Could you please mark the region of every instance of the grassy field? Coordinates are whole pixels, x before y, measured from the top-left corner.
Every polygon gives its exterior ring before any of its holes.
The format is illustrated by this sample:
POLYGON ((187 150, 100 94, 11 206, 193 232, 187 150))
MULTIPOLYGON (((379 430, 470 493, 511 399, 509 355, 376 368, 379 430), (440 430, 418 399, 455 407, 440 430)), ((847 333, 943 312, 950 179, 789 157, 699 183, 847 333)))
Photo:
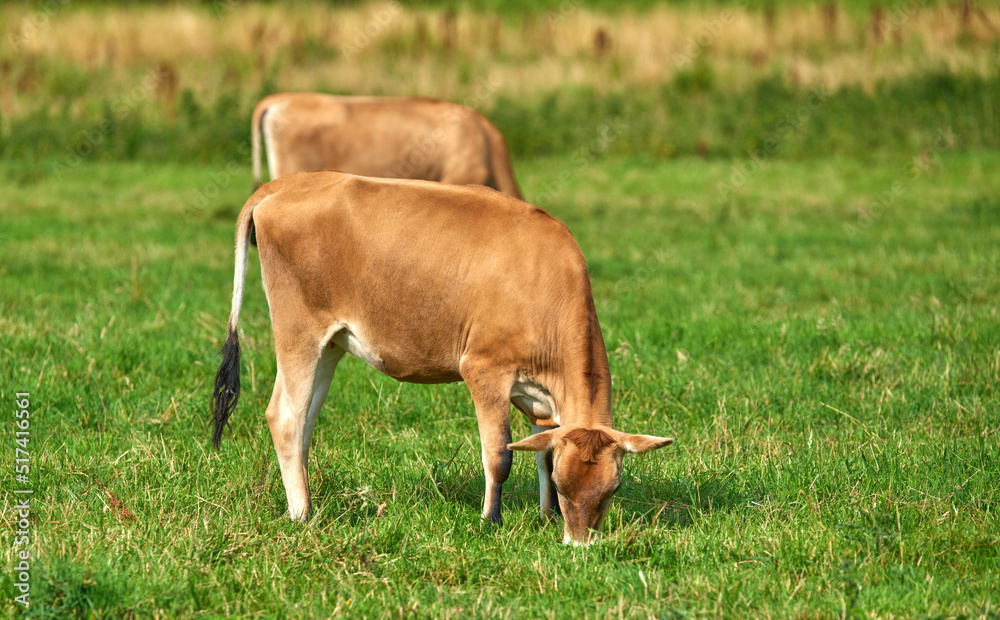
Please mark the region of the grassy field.
MULTIPOLYGON (((85 1, 3 4, 0 15, 0 403, 13 412, 17 393, 30 393, 31 617, 779 617, 1000 617, 1000 121, 1000 10, 995 3, 938 1, 724 2, 711 0, 541 3, 450 0, 332 4, 238 2, 143 4, 85 1), (250 191, 248 110, 262 94, 298 88, 350 94, 425 95, 460 101, 485 112, 506 134, 524 195, 570 225, 587 258, 612 371, 617 428, 676 437, 676 446, 629 460, 600 544, 584 550, 560 545, 561 527, 539 521, 534 459, 519 454, 505 492, 503 527, 490 530, 479 521, 484 479, 471 400, 464 385, 401 385, 352 358, 341 363, 314 437, 311 475, 316 515, 305 527, 285 520, 285 497, 263 414, 276 372, 267 308, 253 256, 242 318, 244 393, 220 453, 211 450, 209 400, 231 298, 234 218, 250 191)), ((15 417, 7 414, 0 468, 5 471, 0 616, 24 615, 14 598, 18 572, 15 417)), ((514 437, 530 431, 516 413, 514 437)))
POLYGON ((432 8, 386 2, 339 6, 310 3, 225 2, 95 6, 84 3, 47 4, 41 9, 15 3, 0 5, 0 158, 31 163, 51 173, 51 160, 244 161, 249 112, 260 97, 278 90, 306 90, 365 95, 423 95, 463 102, 487 114, 507 136, 512 153, 519 157, 566 154, 593 138, 593 128, 612 116, 628 116, 631 125, 610 148, 619 155, 741 157, 773 135, 775 126, 818 95, 824 97, 824 113, 782 138, 782 157, 914 152, 937 127, 949 126, 963 137, 963 148, 1000 148, 1000 125, 995 103, 1000 97, 1000 7, 994 3, 898 2, 876 11, 860 0, 795 4, 780 0, 777 10, 746 3, 685 2, 648 6, 642 1, 611 12, 571 2, 530 12, 432 8))
MULTIPOLYGON (((739 160, 598 158, 581 167, 560 156, 516 162, 523 189, 571 227, 588 259, 614 380, 617 427, 677 437, 676 447, 629 460, 600 544, 585 550, 560 545, 560 527, 539 522, 534 461, 519 454, 505 491, 505 525, 492 531, 478 520, 483 482, 471 400, 462 384, 430 387, 399 384, 352 358, 341 364, 314 440, 312 483, 317 514, 305 528, 284 519, 285 500, 263 414, 275 372, 267 309, 253 257, 243 315, 245 393, 221 452, 210 449, 208 401, 231 294, 233 219, 250 185, 247 165, 211 202, 192 204, 190 188, 206 187, 227 168, 135 162, 83 163, 55 182, 26 180, 18 164, 0 163, 5 192, 0 247, 1 402, 10 411, 17 391, 31 394, 32 617, 326 616, 541 617, 819 617, 868 616, 995 617, 1000 603, 1000 447, 1000 319, 1000 155, 936 151, 930 143, 925 153, 860 161, 838 158, 766 161, 729 192, 739 160)), ((12 494, 5 494, 3 557, 14 567, 12 494)), ((9 569, 0 576, 4 616, 18 615, 9 569)), ((1 458, 3 472, 14 469, 13 422, 9 415, 1 458)), ((529 431, 518 413, 514 436, 529 431)))

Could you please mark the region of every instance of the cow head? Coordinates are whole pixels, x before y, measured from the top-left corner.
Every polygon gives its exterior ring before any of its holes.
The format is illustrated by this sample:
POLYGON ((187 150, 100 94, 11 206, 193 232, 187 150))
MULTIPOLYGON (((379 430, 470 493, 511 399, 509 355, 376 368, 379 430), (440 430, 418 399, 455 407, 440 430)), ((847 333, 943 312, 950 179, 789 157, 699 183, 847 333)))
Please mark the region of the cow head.
POLYGON ((514 450, 540 452, 552 451, 553 462, 552 481, 555 487, 564 521, 564 544, 587 545, 599 538, 603 520, 610 506, 611 500, 621 483, 622 456, 626 453, 640 454, 672 444, 674 439, 643 435, 631 435, 608 428, 573 428, 559 427, 508 445, 508 449, 514 450))

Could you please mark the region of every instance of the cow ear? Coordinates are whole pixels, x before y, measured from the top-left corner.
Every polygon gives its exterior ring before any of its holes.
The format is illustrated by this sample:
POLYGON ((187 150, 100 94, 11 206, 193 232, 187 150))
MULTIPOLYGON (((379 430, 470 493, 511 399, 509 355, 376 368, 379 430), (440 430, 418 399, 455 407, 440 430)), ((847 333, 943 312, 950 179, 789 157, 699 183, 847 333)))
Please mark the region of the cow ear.
POLYGON ((547 451, 553 448, 555 443, 557 429, 551 430, 536 434, 515 443, 511 443, 506 446, 510 450, 540 452, 547 451))
POLYGON ((647 435, 638 435, 622 433, 617 433, 616 440, 625 452, 635 454, 641 454, 670 445, 675 442, 673 438, 666 438, 647 435))

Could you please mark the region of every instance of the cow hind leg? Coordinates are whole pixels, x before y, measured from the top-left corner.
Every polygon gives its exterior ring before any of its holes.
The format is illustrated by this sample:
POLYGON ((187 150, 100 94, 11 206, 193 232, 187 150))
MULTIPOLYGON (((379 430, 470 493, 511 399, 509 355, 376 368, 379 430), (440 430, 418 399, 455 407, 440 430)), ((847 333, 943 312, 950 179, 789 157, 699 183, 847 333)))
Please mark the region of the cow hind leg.
POLYGON ((336 366, 344 351, 334 349, 326 349, 310 364, 287 364, 279 357, 275 386, 266 416, 277 456, 288 503, 288 510, 290 518, 303 522, 308 518, 311 506, 307 463, 310 440, 317 416, 329 389, 336 366))
POLYGON ((337 365, 346 352, 341 348, 334 346, 326 347, 317 365, 310 406, 307 416, 305 431, 303 438, 303 460, 307 459, 311 440, 317 418, 329 391, 337 365))
POLYGON ((485 487, 482 517, 492 524, 502 524, 501 505, 502 485, 509 478, 514 453, 506 448, 511 441, 510 424, 510 404, 509 395, 513 380, 500 373, 491 372, 488 368, 478 367, 474 364, 463 362, 460 371, 471 392, 476 409, 482 452, 482 459, 485 477, 485 487))

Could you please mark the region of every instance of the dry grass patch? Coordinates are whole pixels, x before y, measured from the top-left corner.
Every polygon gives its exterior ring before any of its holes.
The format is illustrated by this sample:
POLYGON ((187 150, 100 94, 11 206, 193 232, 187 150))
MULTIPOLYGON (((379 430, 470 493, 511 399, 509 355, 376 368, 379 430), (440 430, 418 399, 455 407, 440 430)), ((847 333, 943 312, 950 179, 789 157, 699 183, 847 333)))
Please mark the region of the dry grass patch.
MULTIPOLYGON (((16 4, 0 8, 0 38, 14 43, 0 51, 0 70, 4 75, 0 109, 5 117, 19 117, 39 106, 38 97, 55 91, 58 74, 78 72, 89 75, 88 93, 127 94, 152 70, 163 76, 149 95, 172 99, 177 92, 189 88, 198 96, 228 88, 258 89, 271 80, 288 90, 324 88, 336 92, 384 94, 425 94, 487 106, 500 94, 528 98, 556 87, 585 86, 601 89, 659 84, 705 61, 711 64, 721 84, 740 89, 777 70, 803 86, 873 85, 882 80, 901 80, 933 70, 987 74, 995 63, 995 45, 1000 32, 1000 7, 985 4, 967 16, 960 6, 942 3, 919 6, 909 13, 904 5, 878 14, 828 9, 829 5, 784 6, 775 11, 687 6, 659 6, 640 13, 627 8, 613 15, 585 9, 505 17, 481 12, 410 9, 394 3, 373 3, 347 7, 248 3, 224 10, 182 5, 130 7, 62 7, 47 15, 16 4)), ((70 110, 88 103, 69 101, 70 110)))

